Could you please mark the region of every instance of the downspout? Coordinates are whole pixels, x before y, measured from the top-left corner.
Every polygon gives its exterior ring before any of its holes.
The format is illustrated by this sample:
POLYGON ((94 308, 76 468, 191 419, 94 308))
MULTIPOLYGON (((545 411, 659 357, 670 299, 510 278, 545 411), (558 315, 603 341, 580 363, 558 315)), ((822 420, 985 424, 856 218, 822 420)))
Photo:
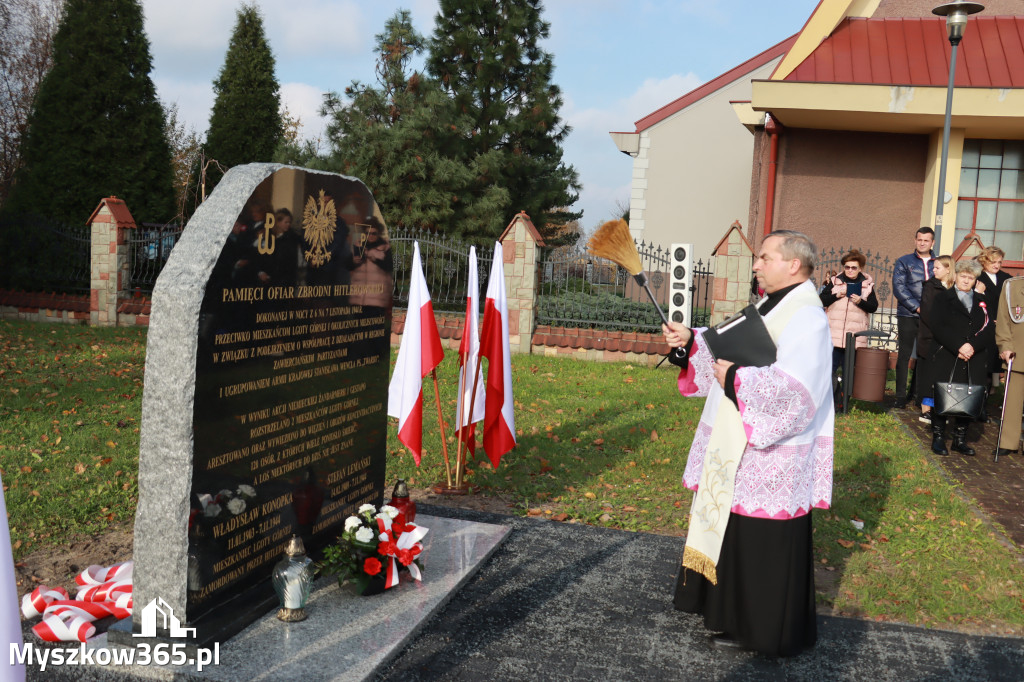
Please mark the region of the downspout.
POLYGON ((770 142, 767 189, 765 206, 764 237, 772 233, 778 153, 779 138, 783 128, 770 114, 766 114, 765 131, 769 134, 770 142))

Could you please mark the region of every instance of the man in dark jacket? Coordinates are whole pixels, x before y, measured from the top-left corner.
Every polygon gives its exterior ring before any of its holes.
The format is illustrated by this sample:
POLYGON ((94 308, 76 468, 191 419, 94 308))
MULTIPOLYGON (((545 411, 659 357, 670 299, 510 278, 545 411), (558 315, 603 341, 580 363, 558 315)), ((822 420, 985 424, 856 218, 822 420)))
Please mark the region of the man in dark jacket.
POLYGON ((896 371, 896 407, 901 408, 905 406, 907 401, 907 384, 909 363, 918 332, 920 319, 920 305, 923 283, 932 277, 934 231, 929 227, 921 227, 917 232, 915 238, 915 252, 901 257, 896 261, 893 274, 893 290, 898 303, 897 309, 898 353, 896 371))

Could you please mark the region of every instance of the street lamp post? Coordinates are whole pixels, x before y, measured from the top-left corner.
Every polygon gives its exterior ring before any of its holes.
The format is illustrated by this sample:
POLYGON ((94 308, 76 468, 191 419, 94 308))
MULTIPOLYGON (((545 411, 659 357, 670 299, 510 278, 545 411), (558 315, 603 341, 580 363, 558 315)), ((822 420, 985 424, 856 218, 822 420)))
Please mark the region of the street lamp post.
POLYGON ((963 37, 968 17, 983 10, 984 6, 978 3, 958 0, 957 1, 943 4, 932 9, 933 14, 946 17, 947 33, 951 46, 951 54, 945 114, 936 211, 935 218, 935 240, 937 248, 941 249, 941 240, 945 199, 945 189, 951 117, 957 50, 959 44, 963 37))

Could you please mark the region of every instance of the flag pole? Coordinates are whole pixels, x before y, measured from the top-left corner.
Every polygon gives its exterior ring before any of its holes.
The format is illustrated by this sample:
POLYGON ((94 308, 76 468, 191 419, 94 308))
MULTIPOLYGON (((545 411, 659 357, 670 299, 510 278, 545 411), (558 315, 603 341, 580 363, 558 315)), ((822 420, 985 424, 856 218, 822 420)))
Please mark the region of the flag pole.
POLYGON ((441 402, 435 368, 431 372, 433 379, 437 404, 437 409, 442 448, 446 469, 447 482, 449 489, 452 485, 452 476, 446 439, 441 408, 441 402))
MULTIPOLYGON (((474 409, 476 393, 478 385, 482 362, 482 357, 478 355, 478 361, 476 366, 476 370, 474 374, 469 410, 470 420, 474 409)), ((457 461, 456 470, 456 486, 461 488, 462 482, 462 475, 465 464, 466 463, 462 462, 462 468, 459 467, 459 461, 457 461)))
MULTIPOLYGON (((460 466, 462 454, 462 416, 464 412, 463 398, 465 381, 465 372, 460 370, 458 393, 456 408, 457 413, 455 422, 456 430, 456 440, 457 446, 455 470, 455 479, 457 488, 460 480, 460 466)), ((459 358, 460 356, 460 366, 465 368, 465 360, 460 346, 459 358)))

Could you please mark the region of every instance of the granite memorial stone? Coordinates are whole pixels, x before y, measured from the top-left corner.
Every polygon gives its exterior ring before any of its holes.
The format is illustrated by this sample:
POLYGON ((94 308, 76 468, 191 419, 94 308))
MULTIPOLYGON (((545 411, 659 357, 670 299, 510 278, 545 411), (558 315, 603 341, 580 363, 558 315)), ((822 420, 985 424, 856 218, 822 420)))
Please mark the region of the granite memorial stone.
POLYGON ((233 167, 190 221, 154 288, 147 352, 140 452, 139 501, 135 527, 134 630, 138 633, 141 610, 153 599, 162 599, 182 624, 196 628, 196 644, 225 640, 276 604, 269 576, 293 533, 299 536, 312 556, 339 536, 345 519, 363 503, 380 504, 384 493, 386 413, 393 278, 388 232, 369 190, 357 179, 270 164, 233 167))

